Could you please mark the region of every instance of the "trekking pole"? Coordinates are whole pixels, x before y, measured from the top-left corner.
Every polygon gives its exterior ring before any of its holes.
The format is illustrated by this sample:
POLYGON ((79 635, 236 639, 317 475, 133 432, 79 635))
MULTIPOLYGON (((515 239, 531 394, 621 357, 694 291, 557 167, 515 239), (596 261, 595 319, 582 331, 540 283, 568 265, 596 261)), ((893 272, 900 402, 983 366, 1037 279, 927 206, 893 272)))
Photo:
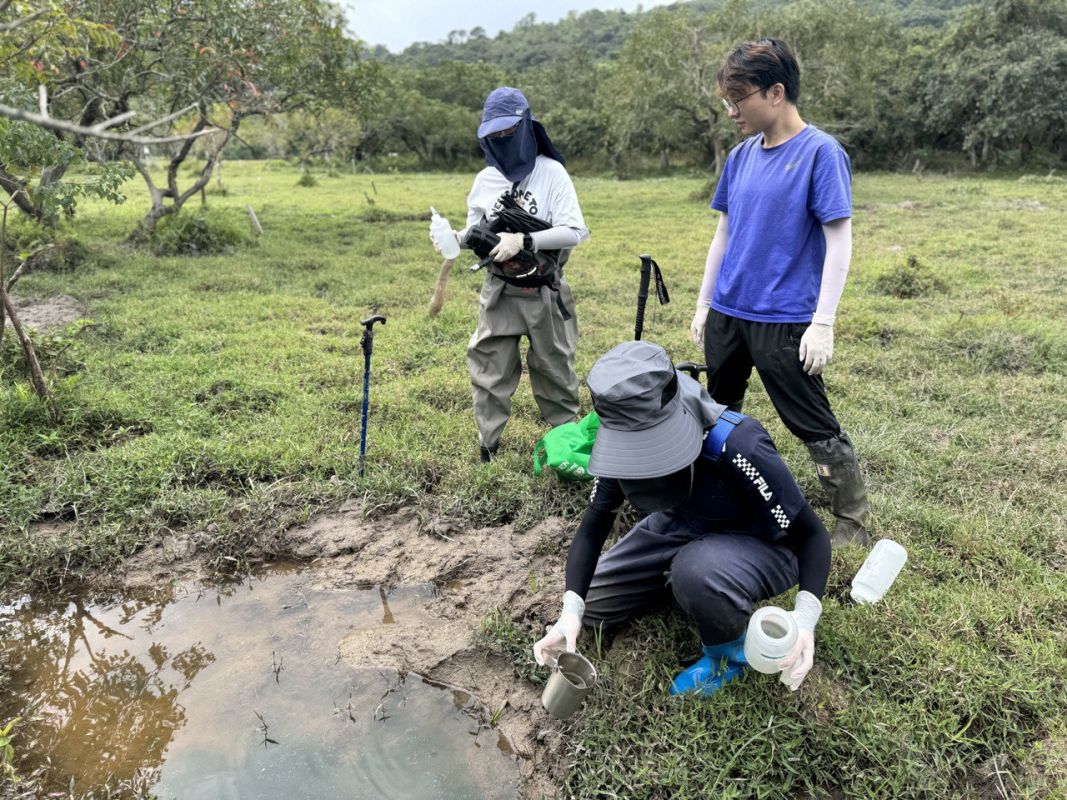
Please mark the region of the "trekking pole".
POLYGON ((364 472, 366 445, 366 436, 369 402, 370 368, 374 334, 373 327, 375 323, 386 324, 386 317, 379 315, 374 315, 360 322, 364 329, 361 340, 361 345, 364 355, 365 364, 363 386, 362 419, 360 438, 360 445, 358 475, 362 477, 364 472))
POLYGON ((650 255, 640 255, 641 266, 639 290, 637 298, 637 309, 635 325, 635 340, 641 340, 644 324, 644 319, 645 309, 647 302, 652 260, 650 255))
POLYGON ((662 275, 660 268, 650 255, 641 255, 641 272, 639 290, 637 300, 637 311, 635 325, 635 340, 641 340, 644 326, 644 315, 647 302, 650 279, 654 276, 655 280, 657 297, 661 305, 671 302, 662 275))

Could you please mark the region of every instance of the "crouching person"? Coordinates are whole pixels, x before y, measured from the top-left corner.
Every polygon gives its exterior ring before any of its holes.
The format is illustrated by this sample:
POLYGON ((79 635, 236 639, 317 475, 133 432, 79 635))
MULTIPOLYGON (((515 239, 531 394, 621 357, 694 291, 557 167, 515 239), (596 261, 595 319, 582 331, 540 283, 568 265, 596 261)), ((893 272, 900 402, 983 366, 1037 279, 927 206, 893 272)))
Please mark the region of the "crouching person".
POLYGON ((598 478, 568 554, 562 613, 547 635, 534 645, 534 658, 543 665, 545 648, 573 650, 582 624, 613 627, 673 600, 697 626, 705 656, 675 677, 670 692, 710 694, 746 671, 743 649, 746 627, 756 604, 800 584, 793 613, 800 631, 795 647, 780 663, 791 689, 797 689, 814 663, 814 635, 830 565, 830 538, 760 423, 714 402, 698 382, 676 370, 666 352, 656 344, 636 340, 617 346, 598 360, 586 379, 601 423, 591 456, 590 472, 598 478), (602 556, 600 554, 624 499, 648 515, 602 556))

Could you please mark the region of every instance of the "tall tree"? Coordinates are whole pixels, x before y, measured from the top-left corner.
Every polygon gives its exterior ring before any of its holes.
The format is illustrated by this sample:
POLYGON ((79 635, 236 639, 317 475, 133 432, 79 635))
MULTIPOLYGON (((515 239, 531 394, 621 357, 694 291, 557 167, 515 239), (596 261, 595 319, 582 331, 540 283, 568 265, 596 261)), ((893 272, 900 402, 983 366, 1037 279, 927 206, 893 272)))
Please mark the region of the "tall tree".
POLYGON ((751 36, 759 25, 751 4, 745 0, 733 0, 718 9, 700 17, 658 9, 645 15, 627 41, 621 59, 626 77, 626 96, 635 138, 651 143, 654 151, 675 143, 681 146, 687 142, 699 147, 717 175, 721 171, 727 150, 736 139, 736 134, 719 97, 715 76, 725 54, 736 42, 751 36))
POLYGON ((923 102, 933 131, 959 147, 970 156, 972 164, 987 163, 1011 150, 1021 159, 1037 148, 1049 149, 1061 158, 1067 157, 1067 4, 1063 0, 997 0, 967 9, 958 22, 947 30, 938 50, 937 69, 924 77, 923 102))
MULTIPOLYGON (((0 104, 15 109, 45 105, 40 98, 47 98, 47 86, 60 74, 65 63, 79 58, 93 46, 104 49, 117 47, 118 37, 104 25, 78 17, 59 3, 4 2, 0 7, 0 104)), ((105 166, 95 176, 83 177, 77 181, 63 180, 71 166, 85 163, 84 137, 66 135, 0 115, 0 186, 22 213, 40 224, 55 225, 60 211, 73 212, 78 196, 88 194, 118 200, 117 187, 126 177, 126 171, 105 166)))
POLYGON ((178 171, 194 151, 190 139, 168 147, 164 179, 158 184, 141 148, 125 148, 124 153, 147 183, 152 203, 136 234, 152 235, 159 218, 176 212, 207 184, 221 152, 247 118, 324 107, 352 108, 361 104, 373 91, 379 66, 361 60, 357 43, 345 37, 343 16, 325 0, 165 0, 79 0, 83 14, 111 25, 123 40, 117 55, 101 51, 73 65, 60 84, 86 108, 103 117, 136 109, 167 115, 169 130, 195 133, 215 128, 200 147, 204 162, 189 184, 182 187, 178 171))

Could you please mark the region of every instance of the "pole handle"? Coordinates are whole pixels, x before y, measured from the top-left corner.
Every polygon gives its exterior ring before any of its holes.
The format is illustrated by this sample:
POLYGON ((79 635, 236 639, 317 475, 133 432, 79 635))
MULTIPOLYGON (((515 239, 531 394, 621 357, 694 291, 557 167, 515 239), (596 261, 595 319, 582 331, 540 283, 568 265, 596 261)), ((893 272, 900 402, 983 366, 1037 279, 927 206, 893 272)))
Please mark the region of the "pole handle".
POLYGON ((373 348, 373 341, 374 333, 373 328, 374 324, 379 323, 386 324, 386 317, 377 314, 359 322, 365 328, 361 338, 361 347, 368 361, 368 369, 369 367, 369 358, 373 348))

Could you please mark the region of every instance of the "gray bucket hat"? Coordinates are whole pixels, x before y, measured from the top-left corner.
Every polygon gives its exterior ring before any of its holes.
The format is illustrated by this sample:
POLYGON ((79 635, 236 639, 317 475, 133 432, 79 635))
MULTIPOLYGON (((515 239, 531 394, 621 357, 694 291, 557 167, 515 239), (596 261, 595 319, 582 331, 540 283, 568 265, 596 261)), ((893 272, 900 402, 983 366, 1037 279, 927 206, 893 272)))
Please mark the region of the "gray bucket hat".
POLYGON ((714 402, 697 381, 675 369, 666 351, 659 345, 644 341, 633 341, 618 345, 598 360, 586 378, 600 422, 589 465, 590 473, 597 476, 624 479, 641 479, 659 477, 675 472, 693 462, 701 451, 704 429, 715 423, 725 407, 714 402))

